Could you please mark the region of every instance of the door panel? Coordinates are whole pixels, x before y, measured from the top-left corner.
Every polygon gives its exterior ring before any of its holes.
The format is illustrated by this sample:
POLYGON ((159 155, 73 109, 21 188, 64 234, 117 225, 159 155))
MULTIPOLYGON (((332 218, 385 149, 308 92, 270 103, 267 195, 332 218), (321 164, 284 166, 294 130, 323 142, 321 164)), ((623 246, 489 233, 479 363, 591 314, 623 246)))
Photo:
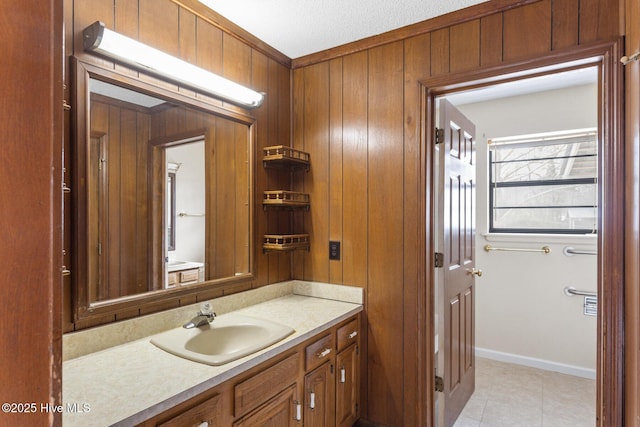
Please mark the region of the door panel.
POLYGON ((440 117, 440 127, 444 132, 443 144, 444 158, 444 194, 441 212, 444 231, 444 312, 445 329, 444 352, 445 356, 444 385, 445 426, 452 426, 475 389, 474 331, 475 301, 474 279, 470 272, 474 268, 475 198, 475 126, 446 100, 442 100, 439 105, 440 117))

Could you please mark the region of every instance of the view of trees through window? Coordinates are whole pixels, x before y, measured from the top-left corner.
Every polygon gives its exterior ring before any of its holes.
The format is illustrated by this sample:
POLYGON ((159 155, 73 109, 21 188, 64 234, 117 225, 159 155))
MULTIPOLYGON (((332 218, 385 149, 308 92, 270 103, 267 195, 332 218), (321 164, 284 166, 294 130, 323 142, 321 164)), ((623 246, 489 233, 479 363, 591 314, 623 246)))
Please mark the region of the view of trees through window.
POLYGON ((598 207, 597 164, 597 134, 595 129, 574 131, 490 140, 489 160, 490 164, 489 173, 490 232, 512 232, 582 234, 596 232, 598 207))

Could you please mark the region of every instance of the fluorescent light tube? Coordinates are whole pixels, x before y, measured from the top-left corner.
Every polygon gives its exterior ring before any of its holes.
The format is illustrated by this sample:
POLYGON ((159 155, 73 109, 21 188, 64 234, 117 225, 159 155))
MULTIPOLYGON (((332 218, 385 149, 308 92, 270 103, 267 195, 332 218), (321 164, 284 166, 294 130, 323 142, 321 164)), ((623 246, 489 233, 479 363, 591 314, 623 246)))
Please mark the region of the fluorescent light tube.
POLYGON ((105 28, 103 22, 97 21, 85 29, 83 33, 85 50, 92 51, 136 68, 190 87, 194 89, 229 102, 248 108, 258 108, 264 100, 264 95, 246 87, 172 56, 132 39, 105 28))

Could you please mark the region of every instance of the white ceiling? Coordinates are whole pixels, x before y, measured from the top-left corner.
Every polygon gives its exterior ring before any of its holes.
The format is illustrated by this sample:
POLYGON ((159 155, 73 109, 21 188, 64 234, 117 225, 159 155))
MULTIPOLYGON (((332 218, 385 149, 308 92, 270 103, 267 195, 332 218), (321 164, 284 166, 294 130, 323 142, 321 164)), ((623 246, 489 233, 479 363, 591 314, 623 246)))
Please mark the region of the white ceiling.
POLYGON ((284 54, 293 59, 416 23, 486 1, 484 0, 231 0, 198 0, 202 3, 284 54))

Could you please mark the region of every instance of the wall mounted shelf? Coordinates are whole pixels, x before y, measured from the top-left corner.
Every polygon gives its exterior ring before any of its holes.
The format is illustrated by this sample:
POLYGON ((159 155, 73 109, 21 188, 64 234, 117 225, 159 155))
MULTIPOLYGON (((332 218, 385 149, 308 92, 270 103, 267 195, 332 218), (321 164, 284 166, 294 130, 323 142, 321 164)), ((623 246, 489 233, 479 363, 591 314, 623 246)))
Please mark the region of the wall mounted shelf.
POLYGON ((263 252, 278 251, 287 251, 303 249, 305 250, 309 250, 310 246, 308 234, 292 234, 290 235, 264 235, 263 248, 263 252))
POLYGON ((308 194, 283 190, 276 190, 274 191, 264 191, 263 204, 263 208, 266 209, 270 207, 275 208, 304 209, 309 210, 310 204, 310 199, 308 194))
MULTIPOLYGON (((308 153, 285 146, 284 145, 264 147, 263 167, 268 168, 285 169, 292 173, 299 170, 310 171, 310 157, 308 153)), ((304 209, 309 210, 310 206, 310 199, 309 194, 285 190, 266 190, 263 197, 263 209, 285 208, 291 211, 304 209)), ((263 249, 264 253, 276 251, 310 250, 309 235, 305 234, 264 234, 263 249)))
POLYGON ((310 156, 308 153, 294 149, 290 147, 281 145, 277 146, 264 147, 263 167, 289 168, 293 170, 298 169, 303 169, 308 171, 310 167, 310 156))

